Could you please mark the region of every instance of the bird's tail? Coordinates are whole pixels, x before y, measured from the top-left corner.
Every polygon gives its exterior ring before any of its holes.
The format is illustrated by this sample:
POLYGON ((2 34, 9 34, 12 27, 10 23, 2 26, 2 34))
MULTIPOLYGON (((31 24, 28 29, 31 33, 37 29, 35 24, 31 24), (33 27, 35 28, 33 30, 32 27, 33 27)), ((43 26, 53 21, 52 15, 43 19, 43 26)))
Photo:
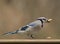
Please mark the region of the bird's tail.
POLYGON ((12 34, 23 33, 25 31, 17 30, 13 32, 8 32, 1 35, 8 35, 12 34))
POLYGON ((8 32, 1 35, 8 35, 13 34, 17 34, 19 30, 17 30, 13 32, 8 32))

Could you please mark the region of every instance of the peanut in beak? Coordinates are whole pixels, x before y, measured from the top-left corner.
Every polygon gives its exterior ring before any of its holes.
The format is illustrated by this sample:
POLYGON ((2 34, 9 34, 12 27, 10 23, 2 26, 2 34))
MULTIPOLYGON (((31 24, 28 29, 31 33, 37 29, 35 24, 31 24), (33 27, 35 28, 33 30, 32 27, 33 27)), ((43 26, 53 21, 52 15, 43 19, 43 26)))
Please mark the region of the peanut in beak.
POLYGON ((48 23, 52 21, 52 19, 48 19, 47 21, 48 23))

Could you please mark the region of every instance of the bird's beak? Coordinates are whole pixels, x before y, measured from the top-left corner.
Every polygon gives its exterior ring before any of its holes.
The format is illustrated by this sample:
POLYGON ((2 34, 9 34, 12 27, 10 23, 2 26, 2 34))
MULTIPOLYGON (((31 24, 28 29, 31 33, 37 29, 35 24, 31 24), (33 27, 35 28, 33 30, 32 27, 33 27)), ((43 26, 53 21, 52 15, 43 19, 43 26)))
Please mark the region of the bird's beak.
POLYGON ((47 21, 48 23, 52 21, 52 19, 48 19, 47 21))

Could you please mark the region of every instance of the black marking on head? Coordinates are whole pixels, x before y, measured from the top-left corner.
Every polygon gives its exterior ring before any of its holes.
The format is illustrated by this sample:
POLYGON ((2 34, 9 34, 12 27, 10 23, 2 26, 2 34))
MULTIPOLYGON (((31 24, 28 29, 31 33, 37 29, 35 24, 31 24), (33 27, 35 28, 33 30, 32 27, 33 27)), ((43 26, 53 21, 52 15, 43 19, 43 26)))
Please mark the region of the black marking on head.
POLYGON ((46 21, 46 19, 41 19, 44 20, 46 21))
POLYGON ((46 17, 41 17, 36 19, 40 19, 44 21, 44 22, 48 20, 47 19, 46 17))
POLYGON ((42 24, 41 27, 43 27, 43 20, 42 19, 38 19, 36 20, 40 20, 42 24))
POLYGON ((21 30, 25 30, 30 26, 24 26, 26 27, 22 27, 21 30))

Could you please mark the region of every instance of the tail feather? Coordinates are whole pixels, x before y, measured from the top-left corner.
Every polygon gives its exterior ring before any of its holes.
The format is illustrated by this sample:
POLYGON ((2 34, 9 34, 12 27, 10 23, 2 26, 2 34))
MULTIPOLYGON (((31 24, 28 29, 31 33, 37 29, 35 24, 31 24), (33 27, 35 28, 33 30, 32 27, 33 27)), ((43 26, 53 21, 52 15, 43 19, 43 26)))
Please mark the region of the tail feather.
POLYGON ((8 32, 1 35, 8 35, 13 34, 17 34, 19 30, 14 31, 16 32, 8 32))
POLYGON ((24 33, 25 31, 28 27, 29 26, 27 26, 20 28, 20 29, 13 32, 10 32, 2 34, 3 35, 15 34, 20 33, 24 33))
POLYGON ((17 30, 13 32, 8 32, 1 35, 6 35, 15 34, 20 33, 24 33, 26 31, 17 30))

